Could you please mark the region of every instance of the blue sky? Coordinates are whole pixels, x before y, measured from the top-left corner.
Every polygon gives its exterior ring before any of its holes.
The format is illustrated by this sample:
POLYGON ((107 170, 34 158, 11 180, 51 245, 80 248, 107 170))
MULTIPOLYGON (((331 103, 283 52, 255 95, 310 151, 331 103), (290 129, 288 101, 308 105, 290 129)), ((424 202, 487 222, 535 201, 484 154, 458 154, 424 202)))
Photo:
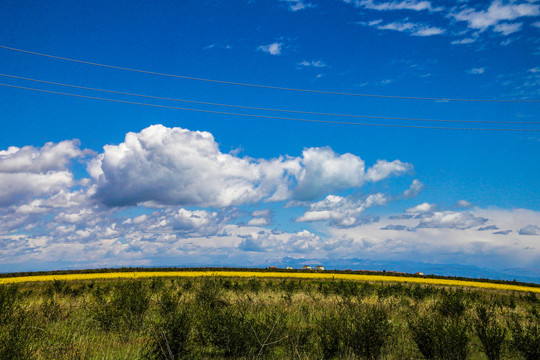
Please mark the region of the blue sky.
POLYGON ((389 260, 398 271, 401 263, 474 266, 497 271, 520 267, 540 281, 540 124, 540 47, 540 1, 374 1, 162 1, 24 2, 7 0, 0 3, 0 84, 0 114, 0 271, 139 265, 269 265, 283 258, 310 259, 346 266, 348 259, 365 259, 383 264, 389 260), (16 49, 106 65, 195 78, 319 91, 311 92, 226 84, 103 67, 23 52, 16 49), (230 107, 131 96, 51 84, 47 82, 208 103, 319 113, 306 114, 230 107), (146 106, 50 93, 57 92, 158 105, 146 106), (246 114, 242 116, 174 109, 158 106, 246 114), (253 115, 332 122, 322 123, 257 117, 253 115), (320 113, 386 117, 382 118, 327 116, 320 113), (342 121, 387 126, 337 124, 342 121), (485 129, 481 130, 434 129, 438 127, 485 129), (342 95, 337 93, 380 95, 384 97, 342 95), (456 101, 444 99, 491 100, 495 101, 456 101))

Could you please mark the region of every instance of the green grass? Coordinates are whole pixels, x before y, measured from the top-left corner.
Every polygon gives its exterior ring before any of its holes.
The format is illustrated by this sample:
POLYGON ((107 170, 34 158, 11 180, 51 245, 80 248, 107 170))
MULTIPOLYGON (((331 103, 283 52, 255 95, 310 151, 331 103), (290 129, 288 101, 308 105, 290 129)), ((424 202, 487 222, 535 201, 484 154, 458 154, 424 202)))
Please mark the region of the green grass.
POLYGON ((424 359, 540 359, 540 303, 537 294, 496 290, 447 288, 440 286, 404 284, 379 284, 347 281, 287 279, 181 278, 153 278, 133 280, 103 280, 0 285, 0 359, 252 359, 424 359))

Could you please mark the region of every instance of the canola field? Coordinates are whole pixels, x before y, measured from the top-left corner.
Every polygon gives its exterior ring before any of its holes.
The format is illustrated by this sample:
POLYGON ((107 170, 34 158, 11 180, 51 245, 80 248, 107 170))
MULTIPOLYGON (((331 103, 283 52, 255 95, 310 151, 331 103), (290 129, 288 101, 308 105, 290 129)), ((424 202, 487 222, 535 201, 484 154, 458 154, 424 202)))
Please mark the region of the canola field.
POLYGON ((98 273, 72 274, 43 275, 0 278, 0 284, 35 282, 63 281, 82 280, 113 279, 135 279, 163 277, 176 278, 218 277, 233 278, 267 278, 329 280, 338 280, 372 282, 395 283, 405 283, 448 286, 454 286, 513 291, 519 291, 540 293, 540 287, 536 287, 475 281, 429 278, 382 275, 351 274, 337 273, 313 272, 268 272, 246 271, 163 271, 147 272, 141 271, 139 272, 120 272, 98 273))

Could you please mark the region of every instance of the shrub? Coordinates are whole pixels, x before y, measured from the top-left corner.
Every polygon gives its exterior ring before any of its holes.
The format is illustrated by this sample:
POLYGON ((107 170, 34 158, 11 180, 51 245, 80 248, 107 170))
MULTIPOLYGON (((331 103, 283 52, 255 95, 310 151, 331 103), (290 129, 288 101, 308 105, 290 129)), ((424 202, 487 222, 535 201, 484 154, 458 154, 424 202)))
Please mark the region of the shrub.
POLYGON ((467 308, 467 305, 465 301, 465 296, 463 290, 457 290, 453 291, 452 290, 443 293, 442 299, 438 302, 437 307, 437 311, 444 316, 452 317, 453 318, 462 316, 465 312, 467 308))
POLYGON ((331 359, 336 357, 344 352, 345 346, 346 324, 347 326, 345 315, 341 312, 335 311, 323 312, 321 319, 320 317, 317 323, 317 339, 318 339, 323 359, 331 359))
POLYGON ((429 315, 419 315, 413 320, 409 320, 409 327, 411 331, 412 337, 422 355, 427 359, 460 360, 465 360, 469 353, 469 336, 467 332, 467 323, 462 319, 457 318, 449 319, 434 314, 429 315))
POLYGON ((475 331, 482 344, 483 350, 489 360, 497 360, 501 358, 501 354, 504 346, 506 334, 506 329, 503 325, 498 323, 493 308, 489 308, 483 305, 481 305, 476 307, 476 317, 473 322, 475 331))
POLYGON ((18 307, 17 301, 20 294, 18 285, 14 284, 8 285, 0 285, 0 326, 11 322, 15 312, 17 311, 18 307))
POLYGON ((527 360, 536 360, 540 359, 540 318, 532 310, 524 321, 520 321, 516 317, 509 323, 512 335, 511 346, 515 351, 519 353, 527 360))
POLYGON ((368 359, 379 359, 384 348, 391 336, 391 325, 389 319, 390 310, 382 305, 378 304, 376 305, 353 305, 350 307, 349 320, 350 324, 348 344, 352 351, 356 354, 368 359))
POLYGON ((131 280, 117 283, 110 296, 106 296, 106 289, 98 288, 94 293, 94 305, 92 308, 92 318, 97 321, 101 328, 106 331, 120 328, 122 326, 132 330, 137 330, 141 328, 147 311, 150 304, 150 295, 144 283, 140 281, 131 280))
POLYGON ((185 306, 181 308, 179 306, 180 296, 168 292, 162 294, 159 303, 159 312, 161 316, 161 321, 153 325, 149 341, 143 354, 143 358, 148 359, 162 359, 175 360, 189 357, 190 353, 190 336, 192 324, 189 308, 185 306))

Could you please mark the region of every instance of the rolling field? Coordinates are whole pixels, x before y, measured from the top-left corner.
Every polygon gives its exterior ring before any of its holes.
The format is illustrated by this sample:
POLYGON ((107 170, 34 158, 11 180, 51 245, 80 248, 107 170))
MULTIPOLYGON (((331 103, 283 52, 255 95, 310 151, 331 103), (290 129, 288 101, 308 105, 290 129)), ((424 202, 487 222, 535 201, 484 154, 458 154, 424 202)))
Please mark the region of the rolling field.
POLYGON ((0 278, 0 359, 170 359, 432 359, 457 360, 540 359, 540 303, 538 287, 486 282, 416 277, 323 272, 213 271, 152 271, 55 274, 0 278))

